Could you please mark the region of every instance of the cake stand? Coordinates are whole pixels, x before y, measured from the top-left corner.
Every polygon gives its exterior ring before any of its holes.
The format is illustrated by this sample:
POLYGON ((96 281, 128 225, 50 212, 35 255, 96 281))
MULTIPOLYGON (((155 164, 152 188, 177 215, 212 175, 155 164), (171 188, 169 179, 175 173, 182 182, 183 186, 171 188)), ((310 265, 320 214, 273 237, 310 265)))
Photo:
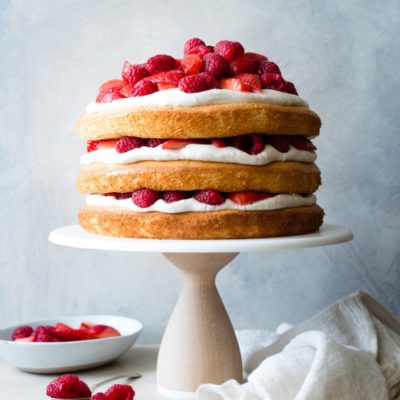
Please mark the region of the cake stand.
POLYGON ((201 383, 211 383, 220 384, 231 378, 242 382, 242 364, 238 344, 231 322, 215 285, 216 274, 241 252, 264 252, 332 245, 351 240, 354 235, 344 227, 324 224, 318 232, 311 234, 278 238, 227 240, 170 240, 130 239, 101 236, 87 233, 78 225, 65 226, 51 232, 49 239, 53 243, 77 248, 134 252, 160 252, 183 273, 185 280, 184 287, 169 321, 161 343, 157 365, 157 384, 160 393, 169 397, 184 399, 194 398, 194 392, 201 383))

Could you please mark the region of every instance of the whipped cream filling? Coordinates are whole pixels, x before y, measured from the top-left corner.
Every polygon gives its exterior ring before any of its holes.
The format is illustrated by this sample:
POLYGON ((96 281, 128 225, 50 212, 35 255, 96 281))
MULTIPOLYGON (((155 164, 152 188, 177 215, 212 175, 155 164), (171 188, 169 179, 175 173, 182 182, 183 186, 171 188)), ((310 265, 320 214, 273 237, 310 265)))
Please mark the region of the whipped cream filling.
POLYGON ((88 195, 86 198, 86 204, 91 206, 112 207, 127 209, 136 212, 144 213, 154 211, 166 213, 202 212, 225 210, 240 210, 244 211, 265 210, 275 210, 293 207, 310 206, 316 203, 316 199, 315 195, 302 196, 298 194, 280 194, 275 196, 246 205, 239 205, 227 198, 225 202, 219 205, 210 205, 199 202, 193 198, 186 199, 170 203, 168 203, 161 199, 157 200, 154 204, 146 208, 141 208, 135 205, 131 198, 119 200, 112 196, 98 195, 88 195))
POLYGON ((162 146, 152 147, 143 146, 124 153, 119 153, 114 149, 105 149, 92 151, 81 156, 79 164, 86 165, 94 163, 128 164, 148 160, 166 161, 175 160, 191 160, 215 162, 243 164, 248 165, 265 165, 277 161, 287 161, 314 162, 317 157, 316 153, 307 151, 299 150, 292 146, 287 153, 282 153, 270 145, 266 145, 263 151, 255 155, 251 155, 236 148, 231 146, 222 148, 218 148, 211 144, 190 144, 180 149, 173 150, 163 149, 162 146))
POLYGON ((236 103, 262 103, 283 105, 288 106, 309 107, 308 103, 299 96, 270 89, 264 89, 259 92, 244 92, 225 89, 213 89, 196 93, 186 93, 176 88, 156 92, 149 95, 137 97, 132 97, 116 100, 109 103, 99 103, 93 102, 88 105, 86 109, 87 113, 103 112, 146 107, 168 106, 175 107, 191 107, 209 105, 236 103))

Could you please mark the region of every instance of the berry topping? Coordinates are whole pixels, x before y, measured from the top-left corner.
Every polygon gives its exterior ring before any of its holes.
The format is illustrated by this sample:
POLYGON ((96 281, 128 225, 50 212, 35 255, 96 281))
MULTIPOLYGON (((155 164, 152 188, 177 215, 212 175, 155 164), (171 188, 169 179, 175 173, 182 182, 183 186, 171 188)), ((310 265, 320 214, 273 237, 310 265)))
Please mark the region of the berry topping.
POLYGON ((294 147, 299 150, 308 151, 314 151, 317 149, 315 145, 307 138, 303 136, 292 136, 290 137, 289 138, 290 144, 294 147))
POLYGON ((208 53, 204 58, 204 70, 214 75, 214 77, 218 79, 229 74, 229 64, 227 60, 225 58, 218 54, 212 53, 208 53))
POLYGON ((167 191, 162 194, 162 198, 165 202, 170 203, 177 201, 178 201, 189 198, 192 194, 191 192, 179 191, 167 191))
POLYGON ((235 78, 225 78, 220 80, 219 85, 220 89, 225 89, 238 91, 251 92, 253 91, 252 86, 246 83, 239 79, 235 78))
POLYGON ((243 135, 239 136, 233 138, 233 145, 240 150, 249 154, 254 155, 258 154, 263 150, 265 146, 264 141, 262 136, 258 134, 251 134, 247 135, 243 135))
POLYGON ((219 54, 224 57, 224 58, 230 62, 244 53, 244 49, 242 45, 238 42, 235 42, 224 40, 217 43, 214 48, 215 53, 219 54))
POLYGON ((287 153, 289 150, 290 146, 288 141, 286 137, 279 135, 272 135, 268 136, 268 144, 269 144, 279 151, 283 153, 287 153))
POLYGON ((15 341, 15 340, 27 338, 31 336, 33 332, 33 328, 30 326, 20 326, 13 331, 12 336, 12 340, 15 341))
POLYGON ((235 76, 235 78, 248 85, 251 86, 252 90, 255 91, 260 91, 261 89, 261 82, 259 77, 257 74, 243 73, 235 76))
POLYGON ((91 396, 91 392, 89 388, 86 383, 80 380, 77 376, 71 374, 67 374, 61 376, 54 380, 47 386, 46 393, 48 397, 59 399, 75 399, 89 397, 91 396))
POLYGON ((221 193, 211 189, 206 189, 208 190, 200 190, 195 193, 193 197, 198 201, 209 205, 219 205, 225 202, 225 198, 221 193))
POLYGON ((146 81, 150 81, 157 84, 162 83, 168 83, 173 84, 176 88, 181 78, 185 76, 183 72, 179 70, 169 70, 171 71, 166 71, 157 73, 145 79, 146 81))
POLYGON ((192 54, 196 54, 196 51, 197 47, 201 46, 205 46, 205 42, 202 40, 198 38, 192 38, 187 40, 184 46, 184 55, 192 54))
POLYGON ((164 139, 149 139, 148 142, 148 147, 156 147, 162 144, 167 140, 164 139))
POLYGON ((136 97, 148 95, 158 91, 158 89, 157 84, 154 83, 150 81, 142 80, 137 83, 134 87, 132 93, 132 95, 136 97))
POLYGON ((107 103, 120 99, 125 97, 119 92, 120 88, 114 87, 103 90, 102 89, 96 98, 96 102, 101 103, 107 103))
POLYGON ((122 77, 124 81, 133 86, 138 82, 146 77, 150 75, 149 72, 144 65, 135 65, 131 64, 127 61, 125 61, 122 71, 122 77))
POLYGON ((274 73, 266 72, 261 75, 261 80, 263 88, 277 90, 279 90, 284 82, 283 77, 278 73, 274 73))
POLYGON ((104 83, 100 86, 99 91, 105 91, 109 89, 116 89, 118 90, 122 88, 125 84, 122 80, 116 79, 112 80, 110 80, 104 83))
POLYGON ((175 69, 176 65, 176 61, 174 57, 167 55, 161 54, 149 58, 146 63, 146 68, 150 74, 154 74, 159 72, 172 70, 175 69))
POLYGON ((97 393, 91 397, 91 400, 107 400, 107 399, 104 393, 100 392, 98 393, 97 393))
POLYGON ((273 62, 267 60, 262 62, 258 70, 258 72, 261 76, 264 73, 271 73, 280 74, 281 76, 281 72, 277 64, 273 62))
POLYGON ((105 392, 105 398, 108 400, 133 400, 135 393, 133 389, 130 385, 114 384, 105 392))
POLYGON ((230 67, 233 74, 250 73, 257 73, 258 70, 263 60, 262 60, 260 55, 255 53, 245 53, 240 56, 236 58, 230 63, 230 67))
POLYGON ((174 150, 180 149, 190 144, 203 144, 204 142, 200 139, 170 139, 166 141, 165 141, 162 146, 163 149, 174 150))
POLYGON ((283 92, 285 92, 291 94, 298 95, 298 93, 293 83, 288 81, 285 81, 279 90, 283 92))
POLYGON ((181 66, 186 75, 191 75, 196 74, 200 72, 202 68, 203 64, 203 61, 199 55, 195 54, 187 54, 181 61, 181 66))
POLYGON ((159 193, 156 191, 149 189, 141 189, 134 191, 132 194, 132 200, 134 204, 141 208, 145 208, 149 207, 157 201, 160 197, 159 193))
POLYGON ((87 338, 86 332, 84 330, 78 329, 74 329, 67 325, 63 323, 57 323, 54 330, 53 335, 55 337, 59 340, 62 341, 76 341, 83 340, 87 338))
POLYGON ((182 78, 179 82, 179 89, 187 93, 192 93, 201 92, 207 90, 212 89, 216 87, 216 82, 213 76, 207 72, 203 72, 198 74, 192 75, 182 78))
POLYGON ((228 198, 237 204, 242 205, 246 205, 251 204, 264 199, 269 198, 275 196, 272 194, 267 192, 245 191, 241 191, 237 192, 228 194, 228 198))
MULTIPOLYGON (((117 200, 123 200, 128 199, 132 197, 132 193, 130 192, 126 193, 115 193, 114 195, 117 200)), ((85 328, 88 329, 90 328, 85 328)))
POLYGON ((96 150, 100 150, 112 148, 115 148, 117 141, 118 140, 112 139, 109 139, 105 140, 88 140, 87 145, 87 152, 91 152, 96 150))
POLYGON ((139 148, 146 145, 146 139, 141 138, 137 137, 122 137, 117 141, 116 146, 116 151, 119 153, 124 153, 133 149, 139 148))
POLYGON ((213 138, 215 139, 211 139, 211 142, 214 146, 218 148, 222 148, 230 146, 230 140, 227 138, 213 138))

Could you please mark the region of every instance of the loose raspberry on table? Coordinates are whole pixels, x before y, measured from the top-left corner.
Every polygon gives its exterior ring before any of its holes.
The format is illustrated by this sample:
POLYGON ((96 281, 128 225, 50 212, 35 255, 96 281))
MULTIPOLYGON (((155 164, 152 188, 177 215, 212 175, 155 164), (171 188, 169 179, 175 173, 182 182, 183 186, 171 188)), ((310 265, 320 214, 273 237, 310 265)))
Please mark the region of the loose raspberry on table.
POLYGON ((126 152, 146 145, 146 139, 141 138, 137 137, 122 137, 117 141, 116 146, 116 151, 119 153, 124 153, 126 152))
POLYGON ((157 201, 160 197, 160 196, 159 192, 149 189, 140 189, 133 192, 132 193, 132 200, 134 204, 141 208, 145 208, 149 207, 157 201))
POLYGON ((157 84, 154 83, 150 81, 142 80, 137 83, 134 87, 132 93, 133 96, 135 97, 148 95, 158 91, 158 89, 157 84))
POLYGON ((176 61, 174 57, 167 55, 161 54, 149 58, 146 63, 146 68, 149 72, 150 74, 154 74, 160 72, 172 70, 176 68, 176 61))
POLYGON ((279 151, 283 153, 287 153, 289 151, 290 147, 289 141, 288 141, 286 137, 279 135, 270 135, 267 140, 269 144, 275 148, 279 151))
POLYGON ((49 383, 47 387, 46 392, 47 396, 54 398, 63 399, 74 399, 87 397, 91 397, 91 392, 89 388, 86 383, 80 380, 77 376, 70 374, 66 374, 61 376, 49 383))
POLYGON ((183 200, 188 198, 191 197, 192 193, 191 192, 181 191, 167 191, 162 194, 162 198, 165 202, 170 203, 177 201, 183 200))
POLYGON ((245 53, 234 59, 230 64, 230 68, 233 74, 252 73, 257 73, 258 70, 263 60, 261 59, 259 54, 248 52, 250 53, 245 53))
POLYGON ((228 41, 229 40, 224 40, 217 43, 214 48, 215 53, 219 54, 229 61, 230 62, 244 53, 244 49, 242 45, 238 42, 228 41))
POLYGON ((107 399, 104 393, 100 392, 98 393, 97 393, 91 397, 91 400, 107 400, 107 399))
POLYGON ((122 76, 123 80, 133 86, 138 82, 151 74, 149 72, 143 64, 135 65, 131 64, 127 61, 125 61, 122 71, 122 76))
POLYGON ((208 72, 214 75, 215 78, 218 79, 229 74, 229 64, 227 60, 222 56, 218 54, 212 53, 208 53, 204 58, 204 64, 203 69, 208 72))
POLYGON ((186 41, 184 45, 184 55, 193 54, 195 53, 193 51, 199 46, 205 46, 205 42, 202 40, 198 38, 191 38, 186 41))
POLYGON ((271 73, 280 74, 281 76, 281 72, 277 64, 271 61, 270 61, 267 60, 262 62, 258 70, 258 74, 261 75, 264 73, 271 73))
POLYGON ((114 384, 105 392, 105 396, 107 400, 133 400, 135 395, 135 391, 133 389, 130 385, 118 384, 114 384))
POLYGON ((258 134, 250 134, 248 135, 244 135, 238 136, 233 138, 233 145, 240 150, 249 154, 255 155, 263 151, 265 147, 265 144, 262 135, 258 134))
POLYGON ((219 205, 225 202, 225 198, 220 192, 210 189, 206 189, 208 190, 200 190, 195 193, 193 197, 198 201, 209 205, 219 205))
POLYGON ((197 74, 188 76, 181 79, 178 86, 181 91, 188 93, 192 93, 201 92, 207 90, 212 89, 216 87, 216 82, 213 76, 207 72, 197 74))
POLYGON ((15 329, 12 334, 12 340, 14 341, 18 339, 26 338, 32 335, 33 331, 33 329, 31 326, 25 325, 26 326, 21 326, 15 329))
POLYGON ((156 147, 162 144, 167 140, 165 139, 149 139, 147 144, 149 148, 150 147, 156 147))

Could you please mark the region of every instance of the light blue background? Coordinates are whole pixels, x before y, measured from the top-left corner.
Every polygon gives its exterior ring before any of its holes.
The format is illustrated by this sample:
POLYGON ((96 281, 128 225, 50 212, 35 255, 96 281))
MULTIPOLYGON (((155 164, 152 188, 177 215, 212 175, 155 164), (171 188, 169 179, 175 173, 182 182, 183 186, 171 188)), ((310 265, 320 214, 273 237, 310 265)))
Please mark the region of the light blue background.
POLYGON ((324 248, 264 254, 242 254, 219 275, 218 286, 236 328, 273 328, 281 321, 297 322, 305 319, 334 301, 358 289, 369 292, 395 313, 400 314, 400 187, 399 183, 400 125, 399 94, 400 90, 400 10, 398 1, 226 1, 207 0, 191 1, 84 1, 18 0, 1 2, 0 41, 1 97, 0 142, 1 188, 0 325, 54 315, 96 313, 114 313, 135 317, 145 324, 142 342, 158 342, 182 286, 181 276, 158 254, 122 254, 63 248, 47 243, 48 233, 55 227, 76 222, 77 209, 85 201, 74 186, 79 167, 78 161, 86 146, 77 136, 75 126, 87 103, 93 99, 100 83, 119 76, 123 61, 142 62, 158 52, 180 56, 185 39, 198 35, 211 44, 222 39, 240 40, 248 50, 266 54, 280 65, 286 78, 295 82, 299 92, 321 116, 323 123, 322 135, 316 140, 323 183, 317 196, 326 213, 326 221, 346 225, 354 231, 355 240, 348 244, 324 248))

